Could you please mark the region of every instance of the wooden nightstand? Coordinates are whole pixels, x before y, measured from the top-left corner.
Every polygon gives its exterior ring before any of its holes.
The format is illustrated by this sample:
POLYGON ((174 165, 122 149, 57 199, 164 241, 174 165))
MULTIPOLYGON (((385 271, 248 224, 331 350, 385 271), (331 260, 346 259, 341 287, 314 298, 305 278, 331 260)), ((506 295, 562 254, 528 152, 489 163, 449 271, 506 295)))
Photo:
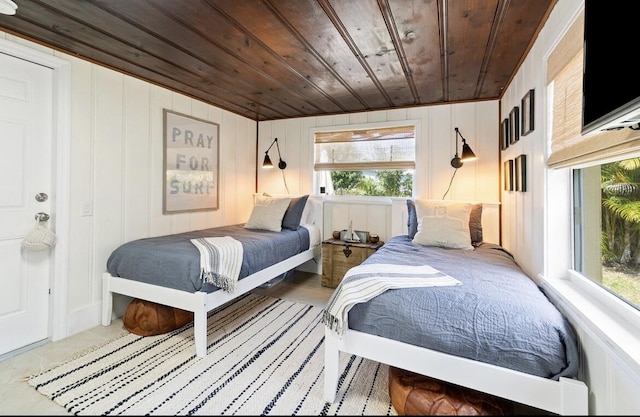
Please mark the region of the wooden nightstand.
POLYGON ((336 288, 343 278, 347 271, 351 268, 360 264, 384 244, 381 240, 375 243, 352 243, 332 238, 322 242, 322 276, 321 285, 327 287, 336 288))

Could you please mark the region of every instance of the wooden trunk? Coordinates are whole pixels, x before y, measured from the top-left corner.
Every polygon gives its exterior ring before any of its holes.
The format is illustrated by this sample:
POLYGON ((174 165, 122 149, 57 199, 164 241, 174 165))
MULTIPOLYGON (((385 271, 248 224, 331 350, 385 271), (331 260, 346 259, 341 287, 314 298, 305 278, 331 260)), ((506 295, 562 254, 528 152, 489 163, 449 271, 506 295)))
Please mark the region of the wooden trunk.
POLYGON ((336 239, 329 239, 322 242, 322 276, 321 285, 327 287, 336 288, 343 278, 347 271, 351 268, 360 264, 384 244, 382 241, 374 243, 351 243, 336 239))

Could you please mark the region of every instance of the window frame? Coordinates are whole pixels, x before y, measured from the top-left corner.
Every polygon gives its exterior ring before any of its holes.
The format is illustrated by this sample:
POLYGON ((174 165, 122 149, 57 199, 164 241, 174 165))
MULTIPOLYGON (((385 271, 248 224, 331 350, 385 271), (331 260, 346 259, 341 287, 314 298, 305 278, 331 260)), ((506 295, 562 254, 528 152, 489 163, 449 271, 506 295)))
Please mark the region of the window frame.
MULTIPOLYGON (((569 167, 545 169, 546 198, 545 221, 545 253, 544 272, 537 275, 537 281, 558 308, 572 321, 580 339, 582 332, 595 336, 595 340, 605 341, 605 348, 612 351, 631 369, 640 375, 640 358, 637 354, 640 349, 640 311, 596 283, 575 269, 574 262, 575 245, 574 241, 575 225, 574 220, 575 194, 572 170, 612 161, 608 158, 596 163, 584 164, 569 167), (561 225, 571 225, 564 230, 561 225)), ((620 159, 635 157, 631 154, 620 157, 620 159)))
MULTIPOLYGON (((591 213, 587 206, 596 204, 595 200, 587 201, 587 196, 594 192, 595 183, 587 185, 587 176, 594 176, 593 172, 589 175, 585 170, 613 162, 623 161, 637 156, 610 159, 594 164, 571 168, 572 206, 572 231, 573 249, 571 253, 572 257, 572 270, 596 285, 596 286, 636 311, 640 311, 640 306, 624 300, 622 295, 617 293, 592 277, 592 273, 587 272, 587 276, 583 271, 594 271, 602 268, 602 254, 600 250, 594 251, 592 246, 588 246, 584 243, 590 239, 600 238, 603 226, 601 223, 595 234, 593 230, 588 230, 587 226, 598 220, 587 216, 597 214, 599 218, 603 213, 591 213), (599 259, 595 260, 596 251, 599 259), (590 212, 585 214, 585 208, 590 212)), ((597 174, 598 182, 598 190, 600 190, 600 184, 601 174, 597 174)), ((602 200, 598 199, 598 206, 602 206, 602 200)))
MULTIPOLYGON (((393 121, 362 123, 358 123, 342 125, 332 125, 310 128, 309 131, 311 146, 313 150, 312 154, 313 176, 313 190, 320 190, 321 186, 319 179, 323 171, 319 171, 315 169, 315 137, 316 133, 322 133, 340 131, 351 131, 366 130, 390 128, 404 126, 412 126, 415 132, 414 149, 414 173, 413 177, 411 197, 415 196, 418 185, 418 171, 417 163, 420 147, 419 143, 420 131, 420 120, 416 119, 400 119, 393 121)), ((342 198, 350 197, 351 198, 358 197, 362 198, 366 197, 385 198, 389 196, 349 196, 335 195, 331 197, 342 198)))

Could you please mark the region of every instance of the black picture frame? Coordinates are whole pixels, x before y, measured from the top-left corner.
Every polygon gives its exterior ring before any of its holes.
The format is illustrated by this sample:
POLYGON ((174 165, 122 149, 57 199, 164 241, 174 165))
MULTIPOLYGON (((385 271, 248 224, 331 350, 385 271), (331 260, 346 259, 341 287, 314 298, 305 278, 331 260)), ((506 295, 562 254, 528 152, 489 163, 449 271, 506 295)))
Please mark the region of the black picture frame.
POLYGON ((514 171, 514 159, 510 159, 505 161, 503 166, 504 184, 504 191, 514 191, 514 177, 513 179, 514 171))
POLYGON ((521 101, 521 107, 522 111, 521 116, 521 136, 526 136, 534 130, 535 93, 535 89, 530 89, 523 97, 521 101))
POLYGON ((512 145, 519 141, 520 137, 520 134, 519 121, 520 123, 519 106, 514 106, 509 115, 510 135, 510 145, 512 145))
POLYGON ((505 118, 501 123, 500 128, 500 142, 501 150, 505 150, 509 147, 510 139, 509 119, 505 118))
POLYGON ((526 154, 521 154, 515 158, 515 191, 527 192, 526 171, 526 154))

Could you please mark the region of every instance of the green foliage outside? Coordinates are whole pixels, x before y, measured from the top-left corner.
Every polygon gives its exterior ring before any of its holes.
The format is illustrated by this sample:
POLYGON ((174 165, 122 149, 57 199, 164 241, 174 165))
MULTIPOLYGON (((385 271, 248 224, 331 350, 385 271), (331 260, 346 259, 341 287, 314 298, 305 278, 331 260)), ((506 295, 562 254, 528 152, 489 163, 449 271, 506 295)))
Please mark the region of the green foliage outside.
POLYGON ((331 177, 335 194, 340 195, 379 196, 402 197, 409 197, 412 195, 413 183, 413 173, 409 171, 395 170, 387 170, 385 171, 377 171, 372 175, 366 175, 361 171, 331 171, 331 177))
POLYGON ((640 307, 640 157, 601 165, 602 228, 601 244, 603 267, 603 285, 640 307))

